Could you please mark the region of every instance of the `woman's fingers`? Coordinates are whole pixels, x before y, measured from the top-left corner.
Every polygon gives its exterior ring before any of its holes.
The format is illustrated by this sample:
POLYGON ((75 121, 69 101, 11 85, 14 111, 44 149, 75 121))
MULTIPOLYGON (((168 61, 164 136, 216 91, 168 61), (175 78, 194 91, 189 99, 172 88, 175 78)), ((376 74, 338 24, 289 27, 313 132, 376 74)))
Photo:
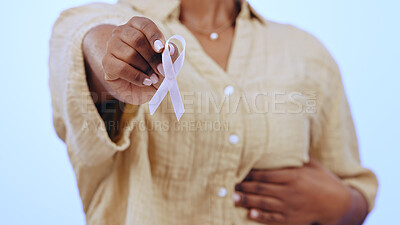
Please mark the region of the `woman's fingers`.
POLYGON ((241 192, 251 194, 268 196, 278 198, 280 198, 285 194, 284 189, 285 191, 285 186, 283 185, 268 183, 257 182, 251 181, 247 181, 249 182, 243 182, 235 186, 235 190, 241 192))
POLYGON ((286 207, 283 201, 276 197, 273 197, 273 195, 279 195, 279 190, 283 189, 281 185, 271 184, 264 184, 256 182, 244 182, 236 186, 236 190, 234 197, 235 205, 238 206, 250 209, 248 216, 251 220, 266 224, 286 224, 287 219, 285 213, 286 207))
POLYGON ((251 194, 239 192, 235 192, 234 197, 236 207, 237 206, 243 207, 246 208, 255 208, 260 209, 264 211, 277 212, 283 212, 285 208, 284 204, 280 199, 272 197, 251 194))
POLYGON ((120 78, 138 86, 143 86, 141 87, 150 86, 152 83, 150 77, 145 74, 141 71, 133 67, 129 64, 111 55, 112 56, 104 57, 103 62, 103 66, 107 72, 105 76, 106 76, 106 80, 115 80, 115 78, 120 78))
POLYGON ((117 38, 114 38, 109 42, 110 52, 113 56, 133 66, 137 69, 138 69, 144 73, 148 74, 150 67, 146 61, 140 54, 139 52, 130 46, 126 43, 117 38))
POLYGON ((250 172, 245 179, 245 181, 255 181, 267 183, 285 184, 291 182, 297 178, 298 174, 296 169, 288 168, 287 169, 273 170, 254 170, 250 171, 250 172))
POLYGON ((128 23, 129 25, 138 30, 142 32, 146 37, 149 43, 151 43, 151 46, 155 52, 160 53, 161 53, 163 49, 165 44, 165 40, 164 36, 155 23, 149 19, 144 17, 133 17, 128 23))
POLYGON ((249 212, 248 217, 252 220, 256 221, 260 223, 269 224, 286 224, 286 218, 283 214, 272 212, 266 212, 261 210, 255 209, 250 209, 249 212))
POLYGON ((163 72, 160 70, 161 58, 161 54, 164 49, 165 42, 165 38, 161 31, 160 31, 155 23, 151 20, 147 18, 143 17, 133 17, 128 23, 131 27, 136 29, 144 35, 147 40, 147 44, 139 45, 135 45, 138 47, 143 47, 138 50, 142 56, 146 59, 148 63, 156 73, 160 76, 164 76, 163 72))
MULTIPOLYGON (((159 75, 162 75, 160 71, 158 71, 157 66, 161 64, 161 54, 154 51, 152 46, 147 38, 141 31, 126 25, 120 27, 115 30, 115 34, 118 35, 121 41, 125 43, 138 52, 152 69, 155 72, 159 75)), ((134 63, 133 66, 136 67, 138 63, 134 63)))

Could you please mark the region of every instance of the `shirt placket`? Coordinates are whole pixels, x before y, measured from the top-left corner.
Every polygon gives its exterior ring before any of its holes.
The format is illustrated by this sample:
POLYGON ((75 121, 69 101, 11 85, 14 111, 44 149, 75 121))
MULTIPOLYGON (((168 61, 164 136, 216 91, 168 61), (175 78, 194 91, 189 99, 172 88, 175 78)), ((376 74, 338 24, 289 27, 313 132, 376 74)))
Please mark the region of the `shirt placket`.
POLYGON ((224 124, 228 124, 227 129, 221 130, 218 135, 222 135, 221 147, 217 149, 212 153, 212 157, 217 160, 216 169, 209 174, 206 187, 209 194, 208 201, 210 205, 210 224, 217 225, 233 224, 234 219, 233 214, 234 205, 233 196, 238 167, 239 167, 245 143, 245 128, 244 113, 246 113, 238 102, 243 92, 239 84, 238 75, 245 75, 246 69, 246 58, 251 50, 246 48, 245 44, 250 41, 251 31, 249 31, 250 19, 248 6, 244 4, 243 12, 241 12, 236 22, 235 36, 232 47, 232 52, 229 59, 227 72, 225 71, 214 62, 204 51, 201 46, 192 34, 181 24, 176 20, 171 20, 169 24, 169 29, 182 35, 187 41, 187 60, 212 86, 213 91, 218 99, 218 103, 223 105, 220 112, 220 122, 224 124))
POLYGON ((219 153, 219 167, 215 174, 211 179, 212 186, 210 187, 213 191, 211 198, 213 206, 218 210, 213 211, 214 224, 233 224, 234 204, 233 197, 235 182, 239 165, 243 154, 245 143, 246 122, 244 118, 246 113, 242 104, 241 97, 243 93, 234 75, 244 74, 246 65, 242 65, 246 62, 245 56, 250 50, 240 52, 236 51, 243 46, 243 38, 248 38, 247 34, 248 18, 242 15, 238 19, 236 25, 235 37, 232 48, 232 54, 229 62, 227 75, 230 79, 223 79, 224 82, 217 91, 221 97, 221 101, 228 105, 221 112, 221 119, 228 124, 228 128, 223 135, 223 147, 219 153))

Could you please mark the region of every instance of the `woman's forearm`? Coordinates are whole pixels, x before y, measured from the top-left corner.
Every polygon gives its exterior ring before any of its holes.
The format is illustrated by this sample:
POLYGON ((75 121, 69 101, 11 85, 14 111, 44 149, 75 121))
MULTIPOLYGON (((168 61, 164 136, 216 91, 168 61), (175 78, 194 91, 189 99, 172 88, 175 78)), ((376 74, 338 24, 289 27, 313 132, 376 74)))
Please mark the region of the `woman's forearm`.
POLYGON ((85 61, 86 73, 88 85, 94 102, 99 103, 107 100, 114 99, 109 92, 110 88, 107 88, 107 84, 104 79, 104 72, 102 64, 102 60, 106 52, 106 48, 107 42, 111 37, 112 33, 116 26, 112 25, 100 25, 90 30, 84 38, 82 48, 85 61))

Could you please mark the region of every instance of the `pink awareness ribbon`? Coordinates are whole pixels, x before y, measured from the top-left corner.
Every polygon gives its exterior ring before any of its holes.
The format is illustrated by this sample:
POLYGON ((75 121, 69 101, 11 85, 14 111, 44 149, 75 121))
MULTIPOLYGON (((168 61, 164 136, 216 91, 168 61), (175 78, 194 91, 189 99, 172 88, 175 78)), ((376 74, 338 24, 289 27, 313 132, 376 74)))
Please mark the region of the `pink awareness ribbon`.
POLYGON ((158 89, 155 94, 152 98, 149 103, 150 114, 153 115, 169 91, 175 114, 178 120, 178 122, 185 111, 181 96, 179 90, 176 78, 179 72, 183 65, 185 57, 185 49, 186 43, 183 37, 175 35, 170 38, 166 42, 164 50, 162 54, 162 63, 164 71, 165 78, 158 89), (169 50, 168 45, 172 39, 175 39, 182 43, 183 49, 176 61, 173 63, 169 50))

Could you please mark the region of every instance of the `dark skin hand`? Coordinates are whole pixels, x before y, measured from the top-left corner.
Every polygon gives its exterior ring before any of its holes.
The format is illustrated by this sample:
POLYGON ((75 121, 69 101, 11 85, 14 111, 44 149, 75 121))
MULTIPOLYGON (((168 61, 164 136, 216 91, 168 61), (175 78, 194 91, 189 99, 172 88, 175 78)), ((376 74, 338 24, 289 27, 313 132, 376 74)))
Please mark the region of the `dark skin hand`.
MULTIPOLYGON (((161 63, 161 54, 164 49, 165 41, 165 37, 152 20, 142 17, 134 17, 126 23, 120 26, 106 25, 101 25, 91 29, 85 37, 83 43, 83 51, 85 58, 88 81, 94 102, 102 102, 102 101, 115 98, 122 102, 137 105, 142 104, 150 100, 157 90, 164 78, 161 63)), ((177 58, 179 53, 175 46, 171 44, 169 48, 173 61, 177 58)))
POLYGON ((248 208, 249 212, 248 216, 250 220, 253 220, 261 223, 281 225, 308 225, 312 224, 331 225, 357 225, 362 224, 367 214, 367 203, 365 199, 359 192, 343 183, 339 178, 327 170, 320 164, 313 159, 303 167, 297 168, 288 168, 276 170, 252 170, 245 179, 244 181, 236 186, 236 193, 234 197, 236 206, 248 208))

